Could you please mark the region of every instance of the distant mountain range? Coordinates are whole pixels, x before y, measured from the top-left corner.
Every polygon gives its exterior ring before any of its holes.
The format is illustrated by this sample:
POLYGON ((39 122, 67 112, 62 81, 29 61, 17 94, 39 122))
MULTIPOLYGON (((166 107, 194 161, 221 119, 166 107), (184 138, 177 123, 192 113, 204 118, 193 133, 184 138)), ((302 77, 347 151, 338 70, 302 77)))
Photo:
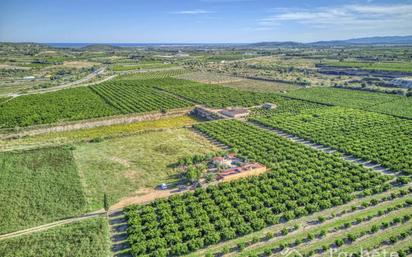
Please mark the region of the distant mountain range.
POLYGON ((342 40, 319 41, 315 42, 305 43, 290 41, 247 43, 98 43, 20 43, 5 43, 0 42, 0 46, 33 47, 74 48, 91 51, 112 51, 121 49, 124 47, 155 47, 178 48, 194 48, 198 47, 207 48, 282 48, 287 47, 291 48, 304 47, 322 47, 345 46, 379 45, 412 45, 412 35, 410 36, 382 36, 358 38, 342 40))
POLYGON ((358 38, 343 40, 320 41, 308 43, 302 43, 289 41, 285 42, 264 42, 249 44, 248 47, 261 47, 265 48, 276 47, 302 47, 309 46, 307 47, 314 46, 339 46, 362 45, 412 45, 412 36, 383 36, 381 37, 372 37, 358 38))

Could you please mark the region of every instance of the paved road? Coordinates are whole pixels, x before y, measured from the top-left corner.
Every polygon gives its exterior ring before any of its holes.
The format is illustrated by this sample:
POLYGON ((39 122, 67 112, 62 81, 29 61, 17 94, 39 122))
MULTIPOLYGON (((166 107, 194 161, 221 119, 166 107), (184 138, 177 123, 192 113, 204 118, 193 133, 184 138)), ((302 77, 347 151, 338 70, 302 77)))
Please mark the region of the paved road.
POLYGON ((71 87, 83 86, 87 86, 92 85, 96 83, 100 83, 108 80, 113 78, 118 75, 113 75, 92 83, 86 84, 84 84, 97 76, 97 75, 104 74, 107 68, 103 67, 87 75, 87 76, 75 81, 71 82, 64 83, 60 85, 53 86, 53 87, 35 90, 30 91, 26 93, 18 94, 20 93, 12 93, 5 96, 12 97, 6 101, 8 101, 16 97, 24 95, 39 94, 57 91, 71 87))

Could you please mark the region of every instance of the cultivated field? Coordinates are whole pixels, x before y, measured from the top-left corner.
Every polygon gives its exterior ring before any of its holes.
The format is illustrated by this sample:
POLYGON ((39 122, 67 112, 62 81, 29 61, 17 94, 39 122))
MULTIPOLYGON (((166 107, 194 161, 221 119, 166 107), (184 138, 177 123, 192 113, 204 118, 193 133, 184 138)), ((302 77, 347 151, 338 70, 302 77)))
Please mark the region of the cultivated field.
POLYGON ((412 106, 410 97, 406 97, 391 95, 382 93, 366 92, 353 90, 330 88, 311 88, 309 89, 302 89, 291 92, 287 94, 288 96, 300 99, 333 105, 346 106, 344 107, 356 108, 385 113, 392 115, 404 117, 408 118, 412 118, 412 106))
POLYGON ((392 79, 409 72, 412 50, 410 46, 388 46, 284 47, 267 43, 237 46, 182 46, 116 47, 108 45, 94 45, 76 49, 50 47, 46 45, 0 43, 0 94, 0 140, 0 256, 17 257, 61 256, 68 257, 168 257, 187 256, 218 257, 241 256, 249 257, 290 256, 300 257, 321 256, 342 256, 342 252, 352 252, 352 257, 361 256, 360 250, 379 251, 375 256, 383 256, 382 250, 391 251, 391 256, 402 257, 412 254, 411 238, 412 234, 412 113, 411 90, 391 84, 392 79), (250 116, 239 119, 210 114, 209 121, 191 110, 201 106, 205 112, 228 107, 249 108, 250 116), (265 171, 259 176, 250 164, 256 163, 265 171))
POLYGON ((40 256, 44 257, 65 256, 93 256, 106 257, 110 256, 110 250, 108 246, 109 234, 107 221, 103 218, 95 218, 82 221, 51 229, 46 231, 4 240, 0 240, 0 255, 4 257, 36 257, 40 256))
POLYGON ((69 148, 57 147, 55 148, 47 148, 22 152, 0 153, 0 185, 1 183, 0 192, 0 206, 3 211, 0 214, 0 233, 6 233, 53 221, 57 219, 80 214, 83 212, 86 205, 86 201, 81 187, 80 180, 72 154, 69 148))
POLYGON ((407 174, 412 174, 412 158, 408 153, 412 147, 412 139, 409 133, 412 129, 412 124, 410 121, 386 115, 363 111, 339 107, 326 107, 328 108, 316 109, 308 111, 303 111, 299 114, 292 115, 287 113, 283 115, 272 114, 265 117, 256 117, 254 120, 268 126, 276 128, 291 134, 297 135, 302 138, 308 139, 318 144, 330 146, 344 153, 350 154, 360 158, 378 163, 395 171, 405 172, 407 174))

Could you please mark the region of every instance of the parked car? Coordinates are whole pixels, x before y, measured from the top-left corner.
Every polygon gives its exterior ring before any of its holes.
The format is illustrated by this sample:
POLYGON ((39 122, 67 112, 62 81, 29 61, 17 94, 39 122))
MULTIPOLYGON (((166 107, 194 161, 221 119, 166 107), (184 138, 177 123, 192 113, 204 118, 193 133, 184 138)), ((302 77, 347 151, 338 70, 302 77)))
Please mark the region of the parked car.
POLYGON ((160 190, 164 190, 168 189, 168 188, 167 184, 163 183, 158 186, 158 188, 162 189, 160 190))

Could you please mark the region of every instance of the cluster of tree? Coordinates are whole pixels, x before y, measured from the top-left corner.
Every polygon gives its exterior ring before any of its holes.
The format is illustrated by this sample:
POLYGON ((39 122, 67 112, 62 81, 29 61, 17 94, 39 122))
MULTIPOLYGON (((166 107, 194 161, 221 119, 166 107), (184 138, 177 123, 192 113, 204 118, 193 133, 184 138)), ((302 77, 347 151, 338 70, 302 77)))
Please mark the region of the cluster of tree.
POLYGON ((228 183, 223 183, 203 189, 198 189, 193 193, 173 196, 166 200, 158 200, 146 206, 133 206, 126 210, 129 226, 129 241, 134 255, 148 254, 154 256, 181 255, 215 243, 251 233, 270 225, 300 217, 345 203, 353 199, 353 192, 360 190, 368 190, 372 193, 378 193, 391 187, 385 182, 390 178, 373 172, 358 166, 342 161, 339 157, 325 154, 288 141, 256 127, 232 120, 223 120, 216 122, 203 123, 195 126, 211 136, 233 147, 247 159, 252 158, 273 168, 277 172, 270 172, 257 177, 246 178, 228 183))
POLYGON ((204 162, 213 158, 214 157, 219 156, 223 156, 228 152, 221 150, 219 151, 211 152, 204 154, 198 154, 186 156, 178 159, 177 163, 176 161, 176 166, 182 166, 195 165, 204 162))
POLYGON ((99 96, 95 94, 87 87, 62 90, 50 93, 27 95, 17 97, 5 103, 0 104, 0 128, 9 128, 51 123, 66 120, 77 120, 111 115, 120 113, 116 109, 106 104, 99 96))
POLYGON ((147 86, 146 80, 118 80, 101 83, 97 85, 91 86, 91 89, 100 96, 107 102, 124 114, 136 112, 146 112, 163 110, 176 109, 190 106, 193 104, 189 102, 159 91, 150 86, 147 86))
POLYGON ((366 160, 371 160, 396 171, 402 171, 408 174, 412 174, 412 161, 410 150, 412 147, 412 140, 408 133, 412 128, 412 122, 407 120, 382 114, 368 112, 340 107, 324 108, 314 110, 304 111, 297 115, 277 115, 256 117, 254 120, 266 126, 278 128, 284 131, 312 141, 319 144, 330 146, 342 152, 347 153, 366 160))
POLYGON ((210 107, 217 108, 232 106, 242 106, 246 107, 250 106, 254 106, 268 102, 276 102, 281 101, 285 98, 279 95, 271 93, 263 93, 247 91, 244 91, 232 88, 219 86, 220 85, 207 84, 172 78, 165 79, 161 79, 148 81, 145 82, 149 83, 158 88, 193 101, 194 102, 204 104, 210 107))

